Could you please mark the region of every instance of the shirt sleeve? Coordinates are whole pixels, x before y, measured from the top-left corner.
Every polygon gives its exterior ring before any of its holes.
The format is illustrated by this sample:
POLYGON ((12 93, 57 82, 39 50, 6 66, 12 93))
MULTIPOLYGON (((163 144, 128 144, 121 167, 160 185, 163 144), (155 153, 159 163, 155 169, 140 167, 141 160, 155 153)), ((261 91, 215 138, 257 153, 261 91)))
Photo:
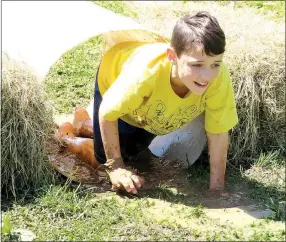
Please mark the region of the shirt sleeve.
POLYGON ((238 118, 237 113, 235 101, 233 89, 228 69, 225 64, 222 63, 220 73, 218 77, 214 82, 207 95, 206 96, 205 123, 205 127, 206 131, 213 134, 217 134, 226 132, 233 128, 238 122, 238 118))
POLYGON ((133 61, 132 63, 128 63, 124 65, 120 74, 108 90, 104 93, 103 98, 100 109, 100 113, 106 120, 110 121, 114 121, 126 114, 132 112, 136 109, 142 104, 146 97, 150 97, 152 93, 152 85, 150 84, 150 80, 154 76, 150 73, 145 65, 141 63, 137 63, 137 61, 133 61))

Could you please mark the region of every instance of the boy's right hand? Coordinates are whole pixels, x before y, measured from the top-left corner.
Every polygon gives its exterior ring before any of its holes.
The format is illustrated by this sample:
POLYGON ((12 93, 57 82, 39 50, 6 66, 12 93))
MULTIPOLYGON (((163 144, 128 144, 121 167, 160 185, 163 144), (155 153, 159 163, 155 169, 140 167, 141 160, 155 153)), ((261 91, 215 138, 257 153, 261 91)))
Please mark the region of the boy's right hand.
POLYGON ((114 190, 123 189, 130 193, 137 194, 137 190, 142 187, 143 183, 144 183, 144 179, 136 174, 136 172, 131 170, 128 168, 118 168, 108 173, 114 190))
POLYGON ((138 175, 137 175, 136 171, 130 168, 125 167, 124 163, 121 157, 120 158, 112 159, 108 159, 106 163, 101 166, 100 169, 104 168, 108 174, 114 190, 123 189, 130 193, 136 194, 138 189, 141 188, 144 182, 144 179, 138 175))

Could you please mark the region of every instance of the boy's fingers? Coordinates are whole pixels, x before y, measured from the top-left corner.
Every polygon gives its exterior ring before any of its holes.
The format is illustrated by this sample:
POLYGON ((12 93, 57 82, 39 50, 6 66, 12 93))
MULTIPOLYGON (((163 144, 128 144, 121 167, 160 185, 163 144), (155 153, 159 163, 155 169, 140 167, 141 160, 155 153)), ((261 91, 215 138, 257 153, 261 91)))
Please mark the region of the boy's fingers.
POLYGON ((118 188, 121 186, 121 185, 119 181, 119 177, 115 176, 111 176, 110 178, 112 185, 118 188))
POLYGON ((119 182, 114 182, 113 185, 118 188, 121 186, 119 182))
POLYGON ((129 186, 131 190, 132 193, 134 194, 138 193, 137 192, 136 188, 131 178, 129 178, 129 186))
POLYGON ((121 183, 127 192, 137 193, 137 191, 135 187, 131 178, 127 177, 122 177, 124 178, 120 179, 121 183))
POLYGON ((119 188, 113 185, 112 184, 111 190, 116 191, 116 193, 119 189, 119 188))
POLYGON ((138 175, 139 179, 139 180, 142 186, 144 184, 145 180, 143 177, 139 176, 138 175))
POLYGON ((143 184, 144 178, 143 180, 140 176, 134 175, 132 175, 131 178, 132 179, 134 183, 137 188, 140 188, 143 184))
POLYGON ((123 169, 119 169, 114 171, 110 174, 110 178, 113 186, 120 189, 121 187, 122 189, 124 188, 127 192, 135 194, 137 193, 137 189, 141 187, 143 185, 144 181, 144 179, 128 170, 123 169))

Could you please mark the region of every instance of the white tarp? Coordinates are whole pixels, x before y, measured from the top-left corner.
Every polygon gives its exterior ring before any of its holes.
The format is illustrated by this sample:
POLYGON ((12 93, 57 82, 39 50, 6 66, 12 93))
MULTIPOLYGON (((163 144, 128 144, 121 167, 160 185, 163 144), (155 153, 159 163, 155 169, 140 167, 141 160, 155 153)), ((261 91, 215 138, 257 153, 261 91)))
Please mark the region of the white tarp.
POLYGON ((144 31, 144 27, 131 19, 114 13, 87 1, 3 1, 2 6, 2 50, 15 60, 22 61, 31 66, 40 77, 44 77, 50 68, 58 59, 61 55, 71 48, 90 38, 101 34, 108 33, 106 37, 109 46, 117 42, 133 39, 143 38, 147 41, 164 40, 159 36, 153 38, 150 31, 144 31), (121 30, 134 30, 127 32, 117 32, 121 30))

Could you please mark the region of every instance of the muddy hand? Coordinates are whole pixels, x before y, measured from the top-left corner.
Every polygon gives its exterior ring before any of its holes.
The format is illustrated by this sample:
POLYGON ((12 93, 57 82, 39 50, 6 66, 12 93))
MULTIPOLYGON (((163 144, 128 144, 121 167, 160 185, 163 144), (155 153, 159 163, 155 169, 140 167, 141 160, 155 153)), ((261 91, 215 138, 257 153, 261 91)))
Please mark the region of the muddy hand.
POLYGON ((141 188, 144 182, 144 179, 136 174, 136 173, 126 169, 122 168, 118 168, 113 171, 109 173, 109 176, 114 190, 124 189, 125 190, 129 193, 131 193, 136 194, 138 189, 141 188))
POLYGON ((211 189, 209 190, 211 198, 212 197, 219 198, 221 197, 228 198, 232 195, 231 193, 227 191, 223 188, 224 189, 211 189))
POLYGON ((104 169, 108 174, 114 190, 118 190, 121 189, 125 190, 130 193, 136 194, 138 189, 141 188, 144 182, 144 179, 138 175, 137 175, 136 171, 129 168, 125 167, 124 163, 121 157, 120 158, 110 159, 108 159, 106 163, 100 167, 98 168, 100 169, 104 169))

